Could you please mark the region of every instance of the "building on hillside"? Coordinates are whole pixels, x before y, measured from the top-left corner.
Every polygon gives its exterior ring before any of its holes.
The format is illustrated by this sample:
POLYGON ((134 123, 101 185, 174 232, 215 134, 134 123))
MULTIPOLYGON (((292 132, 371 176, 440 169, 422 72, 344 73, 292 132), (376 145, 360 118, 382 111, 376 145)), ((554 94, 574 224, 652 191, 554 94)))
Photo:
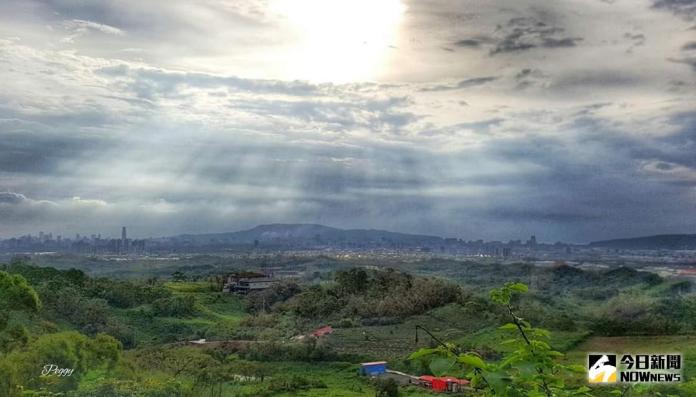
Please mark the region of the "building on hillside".
POLYGON ((375 362, 362 363, 360 367, 360 375, 365 376, 379 376, 385 374, 387 370, 387 361, 379 361, 375 362))
POLYGON ((453 377, 437 377, 429 375, 425 375, 418 377, 401 372, 387 369, 387 361, 366 362, 360 365, 359 374, 363 376, 376 377, 387 379, 392 379, 401 385, 414 385, 440 393, 458 393, 469 389, 470 382, 465 379, 460 379, 453 377))
POLYGON ((424 375, 419 377, 422 386, 428 389, 431 389, 436 392, 459 392, 464 391, 470 382, 468 380, 451 377, 436 377, 428 375, 424 375))
POLYGON ((261 291, 269 288, 278 282, 278 280, 272 277, 259 273, 239 273, 228 276, 222 292, 227 292, 244 295, 254 291, 261 291))
POLYGON ((313 337, 318 338, 331 334, 335 330, 333 330, 332 326, 327 326, 314 330, 311 334, 313 337))

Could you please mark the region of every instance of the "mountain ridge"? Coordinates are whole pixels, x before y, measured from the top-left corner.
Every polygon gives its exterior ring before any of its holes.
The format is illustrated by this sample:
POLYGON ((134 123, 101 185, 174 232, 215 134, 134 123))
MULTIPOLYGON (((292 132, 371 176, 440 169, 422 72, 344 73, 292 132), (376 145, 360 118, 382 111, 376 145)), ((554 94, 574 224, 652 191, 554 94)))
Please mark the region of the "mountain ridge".
POLYGON ((658 234, 660 235, 643 236, 628 238, 624 238, 605 240, 591 242, 587 245, 590 247, 596 247, 622 249, 665 249, 669 250, 690 249, 696 249, 696 234, 658 234))
POLYGON ((231 232, 196 234, 185 234, 168 237, 179 242, 197 245, 214 245, 221 244, 240 245, 259 244, 308 246, 306 245, 371 246, 406 247, 429 246, 441 244, 446 240, 442 237, 422 234, 413 234, 374 229, 343 229, 317 224, 297 224, 276 223, 259 225, 249 229, 231 232))
MULTIPOLYGON (((310 246, 339 246, 348 247, 357 246, 380 247, 432 247, 441 246, 460 239, 424 234, 416 234, 375 229, 346 229, 311 223, 273 223, 258 225, 249 229, 230 232, 191 234, 183 234, 161 238, 174 240, 180 243, 194 245, 279 245, 305 247, 310 246)), ((573 244, 579 246, 616 249, 672 250, 687 249, 696 249, 696 234, 678 234, 674 233, 611 239, 594 241, 584 244, 573 244)))

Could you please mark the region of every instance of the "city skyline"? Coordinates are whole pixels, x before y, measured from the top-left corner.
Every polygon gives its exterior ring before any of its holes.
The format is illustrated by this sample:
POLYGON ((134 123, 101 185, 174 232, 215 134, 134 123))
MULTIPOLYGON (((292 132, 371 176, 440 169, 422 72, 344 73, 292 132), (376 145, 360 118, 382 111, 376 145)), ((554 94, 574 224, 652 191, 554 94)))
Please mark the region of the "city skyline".
MULTIPOLYGON (((24 234, 7 237, 0 237, 0 240, 4 240, 25 237, 35 237, 40 240, 54 241, 54 240, 77 240, 86 239, 90 240, 109 239, 113 239, 128 240, 127 226, 122 226, 120 234, 116 233, 112 235, 107 233, 95 232, 75 232, 63 234, 50 231, 44 231, 32 232, 24 234)), ((158 234, 160 235, 137 236, 136 239, 154 239, 159 238, 176 237, 173 235, 158 234)), ((228 230, 211 233, 228 233, 237 232, 243 230, 228 230)), ((464 236, 447 236, 437 235, 437 237, 448 238, 456 238, 460 239, 464 236)), ((536 244, 536 236, 531 234, 531 238, 536 244)), ((468 240, 480 240, 472 235, 468 240)), ((369 230, 365 228, 358 228, 352 230, 369 230)), ((257 225, 256 227, 269 226, 267 225, 257 225)), ((397 231, 389 231, 391 232, 402 233, 397 231)), ((189 233, 182 233, 183 236, 189 233)), ((319 225, 323 227, 328 225, 319 225)))
POLYGON ((464 242, 509 243, 530 245, 543 244, 551 245, 560 243, 570 245, 584 245, 599 241, 644 238, 660 236, 696 236, 696 233, 684 234, 635 235, 621 236, 605 239, 582 241, 542 240, 537 240, 536 234, 508 239, 484 239, 475 235, 467 236, 411 233, 399 231, 379 229, 361 228, 342 228, 335 226, 315 224, 284 224, 274 223, 276 224, 257 225, 248 229, 234 229, 201 233, 162 234, 148 235, 137 235, 133 237, 126 233, 127 227, 122 225, 120 235, 116 233, 112 234, 97 232, 75 232, 63 234, 50 231, 40 231, 6 237, 0 236, 0 242, 5 241, 26 239, 26 238, 49 242, 106 241, 120 241, 123 247, 125 242, 177 238, 184 236, 199 236, 245 232, 259 228, 278 226, 314 226, 330 228, 346 231, 377 231, 391 233, 399 233, 407 235, 419 235, 427 237, 435 237, 445 239, 454 239, 464 242))
POLYGON ((513 2, 428 0, 340 1, 301 0, 168 2, 167 8, 153 2, 123 1, 79 2, 68 0, 0 0, 0 58, 0 239, 45 230, 66 235, 81 230, 117 230, 125 223, 137 237, 232 231, 270 223, 315 223, 344 228, 374 228, 401 232, 507 241, 535 234, 540 241, 581 242, 631 236, 696 232, 696 26, 696 10, 690 2, 672 0, 558 1, 525 0, 513 2))

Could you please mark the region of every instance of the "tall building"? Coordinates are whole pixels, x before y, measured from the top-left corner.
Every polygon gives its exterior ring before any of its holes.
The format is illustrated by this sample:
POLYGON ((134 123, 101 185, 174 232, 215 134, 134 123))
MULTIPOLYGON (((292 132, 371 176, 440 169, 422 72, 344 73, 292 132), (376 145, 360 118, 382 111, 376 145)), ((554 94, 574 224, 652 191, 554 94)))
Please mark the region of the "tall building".
POLYGON ((124 226, 122 227, 121 244, 121 252, 123 253, 127 253, 127 236, 126 227, 124 226))
POLYGON ((532 247, 535 247, 537 244, 537 240, 535 235, 532 235, 529 241, 528 240, 528 245, 532 247))

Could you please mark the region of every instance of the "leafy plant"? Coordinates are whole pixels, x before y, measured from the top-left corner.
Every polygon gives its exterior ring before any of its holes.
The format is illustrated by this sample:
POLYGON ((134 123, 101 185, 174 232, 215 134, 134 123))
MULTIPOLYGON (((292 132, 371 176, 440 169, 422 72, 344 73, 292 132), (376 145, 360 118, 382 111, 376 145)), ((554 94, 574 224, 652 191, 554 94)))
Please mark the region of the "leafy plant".
POLYGON ((521 283, 507 283, 501 288, 490 291, 490 297, 493 302, 504 307, 511 321, 498 328, 500 332, 511 333, 512 338, 505 340, 504 344, 511 346, 512 350, 497 362, 487 362, 475 352, 463 352, 456 346, 450 343, 442 343, 439 347, 422 349, 412 354, 410 359, 427 359, 432 372, 438 375, 442 375, 460 370, 467 370, 467 377, 471 379, 472 386, 479 389, 486 395, 493 395, 502 397, 515 396, 541 397, 584 396, 590 395, 589 387, 569 387, 564 380, 568 372, 585 372, 584 367, 563 365, 558 362, 562 354, 552 349, 548 342, 551 334, 547 330, 533 327, 516 312, 513 302, 515 295, 528 292, 528 287, 521 283))

